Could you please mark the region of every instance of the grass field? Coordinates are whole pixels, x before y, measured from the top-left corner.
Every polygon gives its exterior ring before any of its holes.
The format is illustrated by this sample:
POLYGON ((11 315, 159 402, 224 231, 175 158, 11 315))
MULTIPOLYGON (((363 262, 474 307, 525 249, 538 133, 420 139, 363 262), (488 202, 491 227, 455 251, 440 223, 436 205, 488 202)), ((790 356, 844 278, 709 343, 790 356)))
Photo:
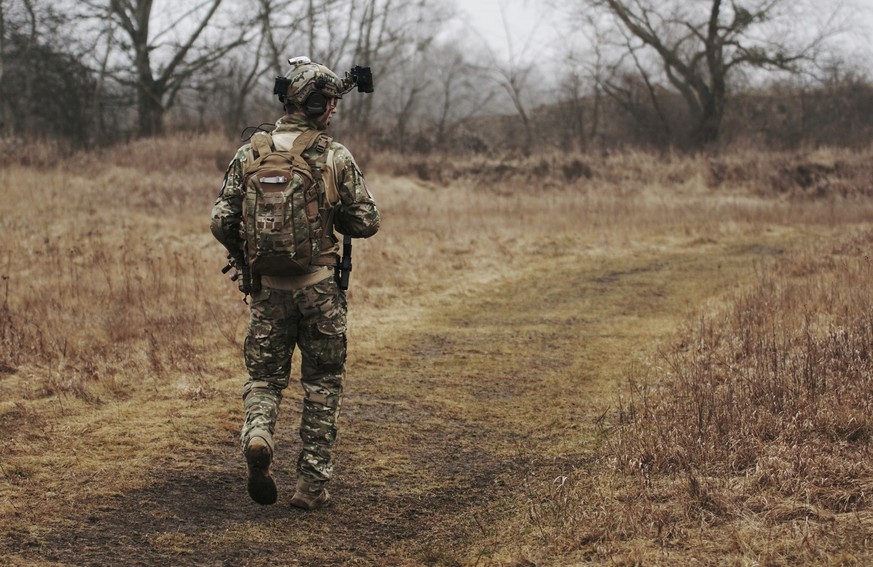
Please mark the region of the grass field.
POLYGON ((0 559, 10 565, 864 565, 873 562, 870 463, 873 343, 870 250, 873 239, 873 152, 741 153, 712 157, 627 153, 603 157, 552 155, 513 161, 476 158, 459 162, 372 155, 363 163, 383 217, 383 229, 371 240, 357 241, 349 300, 349 364, 330 508, 306 514, 288 506, 298 446, 299 387, 286 395, 278 431, 279 503, 263 508, 248 500, 238 444, 247 308, 234 284, 219 273, 225 256, 208 231, 209 212, 234 145, 206 136, 136 142, 99 153, 78 154, 43 145, 10 145, 0 176, 2 194, 0 280, 0 423, 6 433, 0 468, 0 559))

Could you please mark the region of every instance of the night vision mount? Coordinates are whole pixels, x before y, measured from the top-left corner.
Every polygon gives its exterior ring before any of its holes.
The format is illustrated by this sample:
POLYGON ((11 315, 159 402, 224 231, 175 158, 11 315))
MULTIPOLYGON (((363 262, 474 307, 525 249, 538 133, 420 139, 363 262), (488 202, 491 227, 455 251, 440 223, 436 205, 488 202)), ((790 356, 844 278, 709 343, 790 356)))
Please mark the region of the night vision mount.
POLYGON ((344 83, 348 81, 353 85, 357 86, 358 92, 367 93, 374 93, 374 86, 372 74, 370 67, 359 66, 355 65, 352 70, 346 73, 346 78, 344 79, 344 83))
MULTIPOLYGON (((358 92, 369 93, 374 92, 374 87, 372 73, 370 67, 356 65, 350 71, 346 72, 345 77, 341 80, 342 88, 338 94, 340 96, 347 93, 357 86, 358 92)), ((280 75, 275 78, 273 94, 278 96, 279 100, 284 103, 291 80, 284 76, 280 75)), ((299 65, 309 64, 313 62, 307 57, 302 56, 289 59, 288 62, 293 68, 299 65)), ((327 79, 323 77, 319 77, 316 81, 316 87, 320 89, 327 85, 327 79)))

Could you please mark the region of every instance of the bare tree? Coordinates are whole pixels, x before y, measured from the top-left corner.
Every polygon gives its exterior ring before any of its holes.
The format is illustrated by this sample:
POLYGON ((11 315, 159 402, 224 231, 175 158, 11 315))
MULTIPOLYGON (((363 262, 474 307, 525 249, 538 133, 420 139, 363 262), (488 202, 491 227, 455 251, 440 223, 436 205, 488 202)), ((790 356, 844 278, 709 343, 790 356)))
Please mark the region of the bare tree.
POLYGON ((448 11, 439 3, 431 4, 428 10, 420 10, 414 3, 406 2, 393 25, 396 46, 392 55, 390 86, 393 92, 386 107, 393 117, 394 125, 391 137, 395 147, 404 153, 408 148, 409 136, 418 117, 427 111, 422 102, 428 98, 428 92, 436 86, 435 76, 440 63, 435 56, 438 46, 436 39, 441 27, 449 17, 448 11))
MULTIPOLYGON (((264 77, 279 75, 284 71, 283 61, 289 56, 289 43, 296 34, 286 32, 290 28, 285 20, 288 14, 295 14, 301 8, 301 0, 253 0, 252 4, 256 11, 252 27, 256 40, 254 49, 250 48, 252 40, 244 41, 239 49, 221 65, 222 76, 215 78, 216 93, 221 99, 221 105, 224 110, 222 117, 225 127, 230 130, 239 127, 240 121, 245 119, 249 103, 261 97, 252 97, 264 77)), ((262 94, 269 95, 268 85, 264 85, 262 94)))
POLYGON ((3 96, 0 102, 0 127, 3 135, 8 136, 12 133, 11 114, 11 107, 9 103, 9 97, 3 92, 4 80, 4 73, 6 68, 7 48, 7 4, 6 0, 0 0, 0 92, 3 96))
POLYGON ((359 2, 352 0, 322 0, 318 2, 307 0, 306 16, 307 42, 307 53, 311 54, 320 62, 332 69, 336 68, 342 58, 347 57, 355 38, 355 29, 358 18, 362 16, 362 10, 359 2))
POLYGON ((90 51, 96 58, 95 83, 91 103, 91 112, 95 122, 91 127, 94 139, 103 139, 107 128, 104 107, 107 80, 109 73, 109 66, 110 58, 117 48, 116 39, 117 28, 110 19, 106 19, 90 51), (98 54, 102 44, 102 55, 98 54))
MULTIPOLYGON (((283 68, 282 61, 288 57, 288 43, 294 34, 281 32, 288 29, 288 24, 282 16, 297 11, 299 0, 256 0, 254 3, 257 9, 256 19, 258 32, 261 38, 256 52, 260 63, 260 54, 264 51, 265 66, 271 69, 276 74, 280 74, 283 68)), ((254 69, 261 70, 258 65, 250 65, 254 69)))
POLYGON ((429 118, 433 124, 429 129, 432 133, 437 147, 446 150, 449 146, 449 139, 453 131, 488 105, 495 95, 493 88, 481 81, 481 71, 471 62, 466 59, 465 50, 459 43, 448 43, 436 49, 431 55, 434 82, 439 88, 434 90, 431 95, 432 102, 428 105, 432 112, 429 118))
MULTIPOLYGON (((784 23, 789 30, 794 23, 785 19, 791 17, 788 0, 752 0, 727 4, 721 0, 698 2, 639 0, 584 0, 583 5, 608 12, 627 34, 625 46, 639 72, 646 68, 640 61, 638 53, 644 49, 652 52, 660 62, 666 80, 682 95, 694 123, 694 142, 701 147, 718 140, 728 93, 728 80, 733 71, 745 68, 799 72, 803 64, 814 60, 829 30, 824 26, 803 41, 792 41, 787 34, 775 35, 784 23)), ((643 80, 651 82, 647 73, 643 80)))
POLYGON ((80 142, 86 142, 92 79, 89 70, 82 65, 71 37, 65 26, 66 16, 55 3, 47 0, 25 0, 9 2, 2 0, 0 5, 0 108, 3 134, 33 136, 57 135, 80 142))
POLYGON ((258 48, 264 52, 265 65, 277 75, 287 70, 285 62, 290 56, 305 55, 331 68, 345 52, 352 36, 350 28, 356 9, 356 3, 350 0, 323 0, 319 2, 312 0, 254 0, 258 12, 256 18, 259 35, 263 36, 263 45, 258 48), (338 14, 345 14, 348 9, 348 17, 338 17, 338 14))
POLYGON ((531 153, 533 146, 533 132, 530 117, 525 104, 525 96, 529 78, 533 67, 533 63, 519 63, 511 59, 506 66, 496 66, 493 71, 496 82, 508 95, 521 121, 524 135, 522 148, 526 156, 531 153))
MULTIPOLYGON (((425 4, 419 0, 370 0, 360 1, 348 0, 344 18, 339 17, 340 11, 330 16, 331 39, 328 43, 330 59, 338 61, 343 58, 347 63, 372 66, 378 97, 349 97, 343 103, 341 112, 343 128, 359 133, 371 132, 375 109, 396 119, 399 113, 409 116, 415 111, 421 91, 421 73, 416 77, 410 75, 415 69, 410 65, 422 40, 429 44, 431 38, 421 38, 422 26, 429 25, 434 31, 442 21, 442 1, 425 4)), ((424 44, 423 48, 426 52, 430 47, 424 44)))
MULTIPOLYGON (((23 6, 25 13, 20 26, 17 57, 22 61, 29 62, 33 51, 37 47, 39 18, 36 8, 31 0, 23 0, 23 6)), ((17 86, 20 92, 21 98, 25 101, 33 100, 34 96, 33 89, 33 74, 23 73, 24 80, 17 86)), ((8 102, 11 97, 4 92, 4 124, 11 124, 12 120, 11 110, 8 102)), ((26 131, 32 130, 32 116, 28 111, 24 117, 26 131)), ((8 10, 4 4, 0 7, 4 13, 8 10)), ((6 35, 6 26, 4 22, 2 36, 6 35)), ((6 51, 5 40, 2 52, 6 51)))
POLYGON ((626 71, 620 63, 611 67, 608 75, 601 78, 598 86, 622 108, 635 119, 637 124, 642 127, 652 140, 660 146, 670 145, 673 139, 673 128, 664 108, 664 104, 661 100, 663 88, 655 82, 650 71, 640 57, 639 50, 634 47, 630 38, 625 37, 628 58, 633 62, 634 72, 626 71))
MULTIPOLYGON (((560 84, 566 101, 565 106, 569 113, 568 119, 562 121, 560 126, 565 135, 575 141, 578 148, 585 149, 591 141, 600 138, 601 114, 604 85, 608 80, 609 68, 606 62, 604 50, 604 28, 598 25, 593 15, 589 14, 583 16, 586 25, 580 30, 584 36, 584 45, 574 45, 573 37, 564 34, 560 39, 561 50, 567 50, 562 67, 566 69, 560 84)), ((571 35, 579 35, 580 29, 574 28, 571 35)))
POLYGON ((497 85, 506 92, 521 122, 523 131, 522 150, 527 155, 531 153, 534 141, 533 128, 527 103, 528 88, 535 66, 534 60, 530 57, 531 41, 535 36, 534 32, 530 35, 520 49, 516 46, 515 40, 511 32, 504 3, 498 2, 507 48, 507 57, 504 62, 497 56, 493 49, 486 49, 489 60, 487 70, 497 85))
POLYGON ((191 77, 204 67, 218 60, 242 42, 242 35, 223 36, 207 47, 202 39, 223 0, 202 0, 153 33, 153 0, 81 0, 90 10, 91 14, 111 18, 127 38, 122 44, 132 62, 133 71, 129 74, 122 70, 114 70, 113 75, 118 82, 132 86, 136 91, 138 118, 138 132, 142 137, 163 133, 163 118, 165 111, 172 107, 181 88, 191 77))
MULTIPOLYGON (((391 57, 385 53, 389 40, 393 35, 390 24, 390 15, 392 7, 392 0, 385 0, 384 5, 378 0, 367 0, 364 4, 360 17, 357 21, 356 39, 352 52, 354 61, 361 64, 376 66, 377 81, 382 81, 377 77, 380 70, 384 73, 390 70, 391 57)), ((361 132, 369 131, 373 105, 373 97, 361 97, 351 100, 347 107, 352 129, 361 132)))

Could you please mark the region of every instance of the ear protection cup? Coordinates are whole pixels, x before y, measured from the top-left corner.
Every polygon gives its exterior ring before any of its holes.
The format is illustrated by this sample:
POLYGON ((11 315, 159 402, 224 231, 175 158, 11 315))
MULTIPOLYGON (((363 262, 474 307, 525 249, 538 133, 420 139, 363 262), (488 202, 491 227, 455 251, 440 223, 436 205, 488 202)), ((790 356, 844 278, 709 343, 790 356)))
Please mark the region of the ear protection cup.
POLYGON ((318 92, 313 92, 304 100, 303 109, 308 116, 320 116, 326 112, 328 103, 328 97, 318 92))

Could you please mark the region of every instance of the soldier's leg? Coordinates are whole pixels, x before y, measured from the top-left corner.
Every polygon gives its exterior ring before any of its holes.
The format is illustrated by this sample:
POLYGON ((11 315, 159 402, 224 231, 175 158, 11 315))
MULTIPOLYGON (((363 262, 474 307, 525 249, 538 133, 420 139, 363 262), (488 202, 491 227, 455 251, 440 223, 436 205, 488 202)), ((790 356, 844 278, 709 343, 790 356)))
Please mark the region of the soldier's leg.
POLYGON ((263 504, 273 504, 276 500, 276 487, 270 471, 274 449, 273 435, 283 391, 289 383, 291 357, 296 339, 296 321, 288 317, 290 293, 266 289, 251 297, 251 315, 248 335, 244 346, 245 362, 250 376, 243 389, 245 416, 240 438, 243 451, 249 466, 249 493, 256 502, 263 504))
POLYGON ((333 469, 332 452, 336 442, 337 430, 337 420, 340 408, 346 356, 346 326, 347 310, 345 294, 338 287, 332 277, 300 291, 304 300, 299 303, 302 315, 298 340, 301 349, 302 361, 301 381, 304 389, 304 402, 300 430, 302 449, 297 464, 298 492, 303 489, 317 496, 327 481, 331 478, 333 469))
POLYGON ((289 317, 290 292, 265 289, 251 296, 249 331, 244 344, 245 363, 250 377, 243 389, 245 419, 241 434, 241 441, 243 448, 252 435, 262 436, 271 444, 283 391, 289 384, 291 357, 296 339, 296 321, 289 317))

